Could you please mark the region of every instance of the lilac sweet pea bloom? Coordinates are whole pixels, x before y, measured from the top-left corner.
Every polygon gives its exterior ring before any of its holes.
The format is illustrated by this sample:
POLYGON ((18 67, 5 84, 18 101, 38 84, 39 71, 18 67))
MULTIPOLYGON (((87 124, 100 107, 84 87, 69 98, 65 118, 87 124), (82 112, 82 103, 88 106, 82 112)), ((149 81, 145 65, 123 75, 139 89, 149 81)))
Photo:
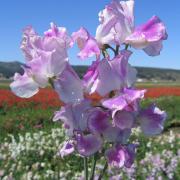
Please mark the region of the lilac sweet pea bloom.
POLYGON ((83 79, 86 92, 89 94, 92 94, 96 92, 102 96, 104 96, 111 92, 111 91, 123 89, 121 88, 126 87, 131 87, 134 83, 136 79, 136 70, 129 65, 128 63, 128 59, 131 54, 131 52, 129 51, 123 50, 120 55, 116 56, 113 60, 102 59, 104 60, 93 63, 91 67, 88 70, 83 79))
POLYGON ((54 79, 54 87, 60 98, 63 102, 68 103, 73 103, 78 102, 84 99, 83 94, 83 86, 82 82, 76 73, 73 69, 68 63, 65 69, 59 76, 55 81, 54 79))
POLYGON ((163 125, 166 118, 167 118, 167 113, 166 115, 165 111, 162 111, 157 107, 153 104, 148 108, 144 110, 141 111, 139 116, 140 126, 144 134, 148 136, 156 135, 161 133, 163 129, 163 125))
POLYGON ((87 30, 84 28, 80 28, 80 30, 76 32, 75 31, 72 35, 72 39, 73 37, 74 42, 77 42, 77 44, 80 50, 80 53, 77 55, 82 59, 83 59, 94 56, 95 54, 98 59, 100 55, 100 50, 96 41, 93 37, 91 37, 87 30))
POLYGON ((127 129, 131 129, 133 126, 135 119, 134 115, 133 114, 133 113, 125 111, 116 111, 118 112, 114 113, 113 118, 113 122, 114 126, 115 126, 121 129, 122 130, 127 129))
POLYGON ((90 134, 86 135, 79 135, 76 137, 77 145, 77 149, 80 154, 84 156, 89 156, 95 153, 99 150, 100 150, 102 145, 102 141, 100 137, 90 134))
POLYGON ((26 27, 23 31, 23 38, 21 44, 21 46, 20 47, 24 54, 27 61, 29 61, 33 59, 33 58, 37 58, 38 56, 38 50, 41 49, 42 49, 42 39, 35 31, 31 26, 26 27))
POLYGON ((143 49, 148 55, 153 56, 159 55, 162 48, 162 41, 167 39, 167 35, 165 26, 157 16, 153 16, 148 22, 136 28, 134 32, 131 35, 126 38, 126 42, 124 42, 131 45, 135 48, 139 49, 143 49))
POLYGON ((120 94, 119 96, 102 101, 102 105, 107 108, 113 111, 112 112, 113 125, 121 129, 122 130, 126 129, 130 129, 133 127, 135 120, 135 112, 138 112, 139 108, 139 100, 143 98, 144 96, 145 90, 144 90, 124 89, 120 94))
POLYGON ((23 32, 23 39, 21 44, 21 48, 25 55, 27 61, 28 60, 29 61, 33 59, 38 57, 42 50, 43 51, 54 51, 54 56, 56 56, 56 60, 58 55, 59 57, 59 59, 63 59, 67 58, 67 49, 72 46, 72 40, 67 34, 66 28, 62 27, 58 27, 53 23, 51 23, 51 29, 50 29, 43 34, 45 34, 44 37, 40 37, 31 26, 26 27, 23 32))
POLYGON ((61 59, 67 58, 67 49, 73 45, 73 41, 71 37, 69 36, 68 36, 66 28, 62 27, 58 27, 53 23, 51 23, 51 29, 50 29, 43 34, 45 34, 43 38, 43 50, 46 51, 55 51, 54 56, 58 56, 60 60, 61 59))
POLYGON ((72 104, 68 104, 60 109, 60 111, 57 111, 54 116, 53 121, 56 121, 61 120, 64 124, 67 130, 67 134, 70 136, 73 136, 75 131, 80 132, 85 131, 87 128, 88 112, 91 107, 90 105, 90 101, 86 100, 83 100, 83 101, 76 103, 72 104))
POLYGON ((109 119, 110 121, 109 113, 104 111, 100 108, 95 108, 89 111, 88 122, 88 126, 91 132, 95 133, 96 134, 103 133, 106 129, 110 127, 110 124, 109 119))
POLYGON ((103 133, 103 136, 106 141, 108 142, 112 142, 117 143, 126 144, 128 139, 129 139, 131 132, 131 130, 130 129, 126 129, 122 130, 120 128, 116 127, 111 127, 107 128, 103 133))
POLYGON ((119 95, 109 99, 105 100, 102 101, 102 105, 107 108, 114 111, 113 115, 118 111, 124 110, 131 111, 138 111, 139 107, 138 104, 139 100, 143 98, 146 91, 147 90, 143 90, 129 89, 126 88, 122 90, 119 95))
POLYGON ((27 73, 25 73, 22 75, 18 74, 20 73, 15 73, 14 77, 14 81, 10 84, 10 87, 13 93, 20 97, 24 98, 28 98, 31 97, 37 93, 38 93, 39 89, 39 85, 33 80, 33 78, 28 76, 27 73))
POLYGON ((134 28, 134 2, 133 0, 125 1, 121 1, 119 2, 115 0, 114 0, 108 5, 107 5, 105 9, 99 13, 99 18, 100 24, 97 28, 96 33, 96 39, 100 45, 108 44, 113 43, 117 45, 119 45, 125 42, 126 37, 130 35, 132 32, 134 28))
POLYGON ((111 148, 107 150, 105 154, 108 161, 109 165, 113 167, 120 168, 124 166, 125 166, 129 168, 133 163, 135 156, 135 146, 136 145, 130 144, 126 146, 116 145, 116 146, 111 148))
POLYGON ((105 153, 105 155, 107 158, 109 165, 113 167, 120 168, 124 166, 125 162, 125 154, 124 150, 121 146, 117 146, 115 147, 114 147, 110 149, 108 149, 105 153))
POLYGON ((64 61, 59 61, 61 63, 57 64, 56 62, 58 62, 52 57, 53 52, 46 52, 42 51, 40 56, 31 60, 32 61, 28 61, 24 68, 24 73, 25 74, 21 75, 17 73, 14 78, 14 82, 11 83, 10 86, 13 93, 20 97, 27 98, 31 97, 38 92, 39 88, 43 88, 47 86, 50 79, 55 77, 62 73, 63 69, 62 64, 67 64, 67 59, 62 60, 64 61), (32 86, 32 88, 29 87, 32 86))
POLYGON ((66 141, 64 142, 63 142, 62 146, 61 146, 59 151, 58 154, 59 155, 63 158, 65 156, 69 155, 74 152, 75 148, 74 150, 74 146, 73 141, 66 141))
POLYGON ((44 37, 42 38, 36 34, 34 30, 30 26, 24 30, 24 38, 21 47, 24 53, 27 60, 24 70, 25 71, 23 75, 17 74, 10 86, 12 90, 16 95, 24 98, 28 98, 32 96, 37 93, 39 88, 43 88, 47 86, 50 79, 54 79, 60 75, 64 70, 67 65, 68 60, 67 53, 67 48, 69 48, 71 44, 71 40, 67 33, 65 28, 58 28, 55 24, 51 23, 51 29, 47 32, 46 32, 44 37), (32 86, 32 88, 29 87, 32 86))

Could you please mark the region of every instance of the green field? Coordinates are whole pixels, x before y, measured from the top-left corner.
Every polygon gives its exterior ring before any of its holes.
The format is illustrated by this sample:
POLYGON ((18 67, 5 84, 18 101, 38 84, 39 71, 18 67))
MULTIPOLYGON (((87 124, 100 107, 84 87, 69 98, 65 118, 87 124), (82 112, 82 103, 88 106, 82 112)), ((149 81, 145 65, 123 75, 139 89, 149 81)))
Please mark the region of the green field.
MULTIPOLYGON (((16 107, 9 108, 1 107, 0 112, 0 130, 1 134, 0 139, 1 143, 0 150, 0 180, 3 173, 2 177, 13 177, 18 180, 19 179, 62 179, 63 177, 66 179, 77 179, 83 170, 83 165, 82 158, 74 155, 61 159, 57 154, 59 145, 63 141, 65 136, 63 131, 61 128, 61 124, 52 122, 52 115, 55 109, 51 108, 43 110, 41 109, 33 109, 31 105, 29 108, 22 108, 20 109, 16 107)), ((164 179, 170 179, 171 175, 175 179, 179 179, 180 165, 180 135, 179 131, 180 121, 180 97, 163 97, 155 100, 159 107, 167 111, 168 115, 168 119, 165 124, 165 128, 163 134, 154 138, 149 138, 145 137, 140 133, 139 129, 135 129, 131 141, 137 142, 139 145, 135 164, 134 164, 130 172, 126 169, 121 169, 120 171, 112 170, 114 174, 120 175, 126 179, 132 179, 132 177, 143 180, 155 173, 153 176, 157 178, 160 176, 164 179), (161 161, 164 163, 163 168, 156 167, 154 160, 161 161)), ((147 99, 142 102, 142 106, 152 103, 152 99, 147 99)), ((99 170, 102 164, 104 160, 99 160, 99 170)), ((106 174, 107 179, 111 176, 110 169, 108 174, 106 174)))
MULTIPOLYGON (((74 155, 62 159, 57 154, 60 144, 64 141, 65 135, 60 123, 56 123, 52 122, 53 112, 57 110, 57 108, 40 109, 35 109, 33 105, 29 103, 29 106, 25 108, 19 108, 16 106, 9 108, 6 106, 0 106, 0 179, 5 180, 12 177, 16 180, 23 179, 23 180, 34 179, 46 180, 53 179, 77 179, 82 175, 83 167, 83 161, 81 157, 74 155)), ((139 129, 134 129, 130 142, 136 142, 138 146, 136 161, 130 169, 123 168, 119 170, 109 169, 104 179, 109 179, 112 175, 116 175, 116 179, 120 178, 132 180, 133 178, 142 180, 150 178, 158 179, 180 179, 180 97, 162 97, 157 99, 147 99, 143 100, 141 106, 143 107, 148 105, 155 101, 159 107, 167 112, 168 116, 163 133, 159 136, 150 138, 143 136, 139 129)), ((176 83, 159 83, 156 85, 147 81, 147 83, 138 83, 136 87, 173 86, 179 86, 180 84, 176 83)), ((0 89, 9 89, 9 81, 0 81, 0 89)), ((99 159, 96 174, 98 174, 101 170, 104 159, 99 159)), ((89 161, 89 168, 91 165, 91 161, 89 161)))

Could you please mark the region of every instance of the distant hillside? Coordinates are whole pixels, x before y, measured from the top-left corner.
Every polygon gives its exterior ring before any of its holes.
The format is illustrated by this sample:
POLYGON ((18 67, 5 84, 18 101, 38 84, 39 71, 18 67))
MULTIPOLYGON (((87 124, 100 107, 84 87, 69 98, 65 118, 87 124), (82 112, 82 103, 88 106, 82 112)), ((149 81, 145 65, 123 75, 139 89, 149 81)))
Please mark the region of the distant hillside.
POLYGON ((13 61, 11 62, 0 62, 0 75, 2 75, 6 78, 9 78, 13 76, 15 72, 18 72, 23 73, 23 69, 21 67, 22 63, 21 63, 17 61, 13 61))
MULTIPOLYGON (((136 67, 136 68, 138 72, 138 78, 143 80, 152 81, 156 80, 159 81, 180 81, 180 70, 165 69, 155 68, 140 67, 136 67)), ((18 72, 23 73, 23 69, 21 67, 23 64, 17 61, 12 61, 14 62, 0 62, 0 75, 6 77, 4 78, 9 78, 13 76, 15 72, 18 72)), ((76 72, 82 77, 82 75, 86 72, 87 68, 87 66, 73 66, 76 72)))
MULTIPOLYGON (((180 70, 167 69, 155 68, 139 67, 134 67, 137 69, 138 73, 137 77, 140 79, 150 81, 155 81, 153 80, 162 81, 180 81, 180 70)), ((87 69, 87 66, 74 66, 74 68, 79 74, 81 78, 82 76, 87 69)))

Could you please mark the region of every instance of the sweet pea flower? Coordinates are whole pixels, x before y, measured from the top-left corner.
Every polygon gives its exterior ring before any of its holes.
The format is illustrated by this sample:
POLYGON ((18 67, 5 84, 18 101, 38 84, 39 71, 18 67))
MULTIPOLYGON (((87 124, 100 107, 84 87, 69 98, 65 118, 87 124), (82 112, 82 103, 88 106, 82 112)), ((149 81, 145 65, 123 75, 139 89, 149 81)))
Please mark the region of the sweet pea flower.
POLYGON ((113 122, 114 126, 115 126, 121 129, 122 130, 127 129, 131 129, 133 126, 135 119, 134 114, 130 112, 124 111, 116 111, 118 112, 114 113, 113 118, 113 122))
POLYGON ((110 44, 112 43, 116 45, 120 45, 125 42, 126 37, 127 37, 133 32, 134 26, 134 2, 133 0, 125 1, 121 1, 119 2, 115 0, 113 0, 104 10, 100 11, 99 16, 100 25, 97 27, 96 34, 96 39, 101 46, 105 44, 110 44))
POLYGON ((49 79, 56 77, 63 72, 64 68, 64 67, 67 63, 68 59, 62 59, 64 60, 57 59, 53 57, 53 52, 46 52, 42 51, 40 56, 31 60, 32 61, 28 61, 24 67, 24 73, 25 74, 21 75, 18 73, 15 74, 14 80, 15 81, 10 84, 10 87, 14 94, 15 94, 20 97, 27 98, 31 97, 36 94, 39 90, 39 88, 45 88, 48 84, 49 83, 49 79), (32 88, 29 87, 33 86, 32 87, 32 88))
POLYGON ((104 111, 100 108, 94 108, 89 111, 88 122, 88 126, 91 132, 97 134, 102 134, 106 129, 110 127, 110 123, 109 121, 110 119, 109 112, 104 111))
POLYGON ((124 166, 125 162, 125 154, 124 150, 120 145, 119 147, 115 147, 108 149, 105 153, 106 158, 107 156, 108 164, 113 167, 120 168, 124 166))
POLYGON ((126 129, 122 130, 120 128, 111 126, 112 127, 109 127, 103 131, 103 136, 106 141, 109 142, 117 143, 126 144, 131 134, 131 130, 130 129, 126 129))
MULTIPOLYGON (((127 49, 128 45, 138 49, 142 49, 149 55, 154 56, 159 54, 162 48, 162 41, 167 39, 167 33, 164 25, 158 17, 154 16, 146 23, 134 29, 134 0, 121 1, 113 0, 106 8, 99 13, 100 24, 97 28, 95 38, 93 38, 85 28, 81 28, 70 37, 65 27, 59 27, 53 23, 50 24, 50 29, 45 32, 43 36, 39 36, 32 27, 28 27, 24 30, 21 48, 25 55, 26 61, 23 74, 16 73, 13 81, 10 86, 13 92, 18 96, 28 98, 36 94, 40 88, 45 88, 50 84, 59 96, 59 98, 63 103, 61 109, 54 114, 53 121, 61 121, 66 132, 66 139, 60 146, 58 154, 63 157, 75 152, 84 157, 85 178, 89 180, 88 173, 88 161, 93 154, 94 160, 92 168, 92 175, 90 179, 94 179, 95 171, 96 161, 104 155, 106 160, 102 173, 104 173, 107 167, 107 163, 112 167, 119 168, 123 167, 130 168, 134 161, 136 148, 136 144, 129 144, 132 127, 139 126, 146 136, 158 135, 163 129, 164 122, 167 116, 165 112, 160 110, 155 104, 145 109, 141 109, 140 102, 144 97, 145 90, 139 90, 134 88, 137 73, 136 69, 131 66, 128 61, 132 52, 127 49), (75 42, 80 50, 78 55, 82 60, 96 55, 96 59, 88 69, 82 80, 78 76, 69 63, 68 54, 68 50, 75 42), (112 50, 115 55, 114 59, 109 55, 107 49, 112 50), (118 49, 122 44, 126 45, 125 50, 118 49), (101 61, 101 52, 104 57, 101 61), (111 42, 116 48, 111 46, 111 42)), ((100 173, 98 179, 102 178, 100 173)))
POLYGON ((90 68, 88 70, 83 79, 86 93, 91 94, 97 92, 99 95, 104 96, 111 92, 111 91, 123 89, 121 88, 125 87, 131 87, 134 83, 136 79, 136 70, 128 64, 128 59, 131 54, 131 52, 129 51, 123 50, 120 55, 117 56, 112 60, 103 59, 102 61, 94 62, 90 68))
POLYGON ((55 81, 54 79, 54 88, 58 94, 61 100, 65 103, 73 103, 78 102, 84 99, 83 94, 83 86, 82 82, 76 73, 73 69, 69 64, 67 64, 65 69, 64 70, 58 77, 55 81))
POLYGON ((57 111, 54 116, 53 121, 56 121, 61 120, 64 124, 67 130, 67 135, 71 137, 72 136, 73 136, 75 131, 80 132, 82 132, 86 130, 88 126, 87 127, 88 116, 88 112, 91 107, 91 102, 88 100, 83 100, 83 101, 76 103, 67 104, 63 107, 61 107, 60 111, 57 111))
POLYGON ((95 54, 98 60, 100 55, 100 50, 97 43, 95 39, 91 36, 90 35, 86 29, 82 27, 79 31, 75 32, 72 35, 72 40, 73 38, 74 42, 77 42, 78 47, 80 50, 79 55, 78 53, 78 57, 80 57, 82 59, 88 58, 94 56, 95 54))
POLYGON ((133 163, 135 155, 135 146, 136 145, 130 144, 127 146, 117 145, 107 150, 106 149, 105 155, 108 161, 108 163, 111 167, 120 168, 124 166, 128 167, 129 169, 133 163))
POLYGON ((136 153, 135 155, 135 151, 137 146, 136 144, 128 144, 125 149, 125 156, 126 160, 125 163, 125 167, 130 168, 132 165, 134 161, 136 153))
POLYGON ((73 43, 72 37, 68 36, 67 31, 65 27, 57 27, 57 25, 53 23, 50 24, 51 28, 52 29, 50 29, 44 33, 43 42, 43 50, 46 51, 55 51, 55 56, 59 56, 59 59, 62 59, 67 58, 67 49, 71 47, 72 47, 73 43))
POLYGON ((79 135, 76 137, 77 145, 77 149, 79 153, 83 156, 89 156, 95 153, 99 150, 100 150, 102 145, 102 141, 100 137, 90 134, 86 135, 79 135))
POLYGON ((15 73, 14 78, 14 83, 13 81, 10 85, 10 87, 13 93, 20 97, 25 98, 27 98, 31 97, 37 93, 38 93, 39 89, 39 85, 34 81, 32 77, 29 77, 27 73, 25 73, 22 75, 18 73, 15 73))
POLYGON ((120 91, 119 95, 116 96, 112 98, 108 99, 102 100, 102 105, 107 108, 113 111, 113 115, 112 113, 113 117, 117 111, 123 111, 121 110, 132 111, 138 111, 139 109, 139 104, 138 104, 140 99, 144 98, 144 92, 145 94, 146 90, 140 90, 124 88, 122 91, 120 91))
POLYGON ((154 104, 149 107, 148 108, 141 111, 139 117, 140 126, 142 130, 145 135, 150 136, 156 135, 161 133, 163 129, 163 125, 165 120, 167 117, 167 115, 165 111, 162 111, 154 104))
POLYGON ((139 49, 143 49, 148 55, 153 56, 159 55, 162 48, 162 41, 167 39, 166 27, 165 26, 162 22, 157 16, 154 16, 144 24, 136 28, 132 34, 126 38, 126 39, 125 43, 129 44, 135 48, 139 49))
POLYGON ((63 143, 58 153, 58 155, 59 155, 63 158, 65 156, 69 155, 74 152, 75 148, 74 150, 74 145, 72 139, 71 141, 67 141, 63 142, 63 143))
POLYGON ((107 108, 111 110, 112 112, 113 125, 121 129, 122 130, 127 129, 131 129, 133 126, 135 122, 135 118, 136 114, 140 108, 139 107, 139 100, 143 98, 144 96, 145 90, 140 90, 130 89, 124 88, 120 93, 120 95, 102 101, 102 105, 107 108))
POLYGON ((35 31, 32 27, 33 26, 27 26, 23 31, 23 38, 21 44, 21 46, 20 47, 24 54, 27 61, 29 61, 33 59, 38 57, 38 49, 43 49, 42 40, 42 39, 35 31))
POLYGON ((59 76, 64 70, 67 65, 68 59, 67 54, 67 50, 71 45, 72 42, 70 37, 68 36, 65 28, 58 28, 55 24, 51 23, 51 29, 46 32, 44 37, 39 37, 32 27, 27 27, 24 31, 23 40, 21 45, 21 49, 22 49, 25 55, 27 61, 24 67, 24 74, 22 75, 17 73, 14 78, 14 82, 10 86, 12 90, 16 95, 20 97, 27 98, 31 97, 36 94, 39 90, 39 88, 43 88, 47 86, 49 81, 59 76))
POLYGON ((41 52, 41 51, 50 52, 54 51, 54 57, 55 55, 57 60, 57 56, 59 56, 58 59, 66 59, 67 57, 67 49, 72 46, 73 43, 71 38, 67 35, 67 31, 66 28, 62 27, 56 27, 58 26, 53 23, 50 23, 51 29, 45 32, 43 37, 39 36, 31 26, 26 27, 23 31, 23 39, 21 43, 21 48, 25 55, 27 61, 31 61, 33 59, 38 57, 41 52))

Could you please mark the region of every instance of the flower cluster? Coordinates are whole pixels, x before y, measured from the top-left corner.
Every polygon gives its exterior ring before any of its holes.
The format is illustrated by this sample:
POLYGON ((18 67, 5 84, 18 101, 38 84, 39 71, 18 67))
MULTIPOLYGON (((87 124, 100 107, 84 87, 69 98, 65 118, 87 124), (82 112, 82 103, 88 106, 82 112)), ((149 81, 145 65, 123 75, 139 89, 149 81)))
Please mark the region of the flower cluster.
POLYGON ((134 84, 136 81, 136 70, 130 65, 128 61, 132 53, 127 47, 131 46, 137 49, 143 49, 148 55, 152 56, 159 55, 162 48, 162 43, 167 37, 165 26, 157 16, 153 16, 148 22, 140 26, 135 27, 134 22, 134 1, 132 0, 119 2, 114 0, 99 13, 99 19, 100 23, 97 28, 95 37, 91 36, 85 28, 81 28, 70 36, 67 33, 66 28, 57 26, 51 22, 51 29, 45 32, 43 37, 39 36, 30 26, 25 29, 21 46, 26 58, 26 63, 24 67, 24 74, 22 75, 16 73, 14 77, 14 82, 10 85, 13 92, 18 96, 28 98, 36 94, 40 88, 44 88, 50 83, 59 96, 60 100, 64 102, 60 110, 56 112, 53 120, 62 122, 69 138, 60 150, 60 154, 62 157, 70 154, 75 151, 82 156, 87 157, 96 154, 104 154, 109 165, 113 167, 130 167, 134 161, 136 144, 128 144, 128 140, 131 134, 131 128, 140 126, 144 134, 150 136, 161 133, 166 116, 166 112, 162 111, 154 104, 144 110, 140 106, 140 102, 144 96, 145 90, 139 90, 135 89, 134 84), (80 79, 69 63, 68 52, 68 48, 72 47, 76 43, 80 50, 78 57, 85 59, 94 55, 96 59, 89 68, 82 79, 80 79), (114 58, 107 52, 110 48, 114 53, 114 58))

